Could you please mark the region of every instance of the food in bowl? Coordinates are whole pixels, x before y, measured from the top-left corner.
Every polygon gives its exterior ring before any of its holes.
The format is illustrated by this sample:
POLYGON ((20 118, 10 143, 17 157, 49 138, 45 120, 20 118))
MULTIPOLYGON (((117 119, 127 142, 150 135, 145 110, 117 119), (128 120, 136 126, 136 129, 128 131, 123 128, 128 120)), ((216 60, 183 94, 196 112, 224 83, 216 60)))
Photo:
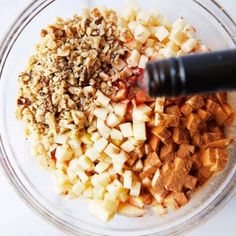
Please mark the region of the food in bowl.
POLYGON ((144 12, 135 6, 127 6, 121 15, 110 9, 102 8, 84 9, 82 16, 75 16, 67 20, 58 18, 56 22, 41 31, 41 41, 37 44, 35 53, 30 59, 26 70, 19 75, 19 94, 17 102, 17 117, 25 123, 25 134, 30 137, 33 155, 53 173, 54 187, 59 194, 73 198, 88 198, 90 212, 104 221, 108 221, 117 213, 131 217, 143 216, 149 208, 160 216, 187 204, 192 194, 209 179, 211 175, 223 169, 227 161, 227 146, 232 142, 230 138, 225 137, 224 126, 231 126, 234 116, 234 111, 227 102, 227 97, 225 93, 174 98, 151 98, 143 91, 134 86, 139 77, 143 76, 145 65, 148 61, 200 52, 208 51, 207 47, 195 38, 195 29, 184 21, 181 17, 171 24, 167 18, 157 14, 144 12))

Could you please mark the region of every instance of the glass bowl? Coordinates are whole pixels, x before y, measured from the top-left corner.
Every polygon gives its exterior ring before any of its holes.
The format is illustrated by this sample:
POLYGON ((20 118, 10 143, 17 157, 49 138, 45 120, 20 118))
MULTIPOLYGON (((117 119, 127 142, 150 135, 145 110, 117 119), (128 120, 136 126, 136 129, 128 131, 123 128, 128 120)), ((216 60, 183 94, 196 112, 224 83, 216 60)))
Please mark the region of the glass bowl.
MULTIPOLYGON (((34 45, 39 39, 39 33, 42 28, 53 22, 57 16, 64 17, 69 17, 76 13, 80 13, 83 7, 102 5, 121 11, 124 1, 95 0, 91 1, 81 0, 36 0, 31 3, 18 17, 10 28, 3 41, 0 48, 0 76, 1 80, 0 95, 0 105, 1 155, 0 159, 2 168, 11 184, 22 199, 37 213, 47 221, 69 234, 106 235, 176 235, 193 228, 203 222, 218 211, 232 196, 235 192, 236 180, 236 148, 235 143, 231 146, 228 164, 224 171, 214 177, 198 192, 194 196, 186 206, 175 212, 162 217, 154 216, 150 213, 141 218, 127 218, 117 215, 114 220, 106 224, 99 221, 89 214, 83 202, 74 200, 66 200, 56 195, 53 191, 49 173, 40 169, 36 160, 30 156, 28 143, 23 136, 23 128, 21 122, 16 121, 15 117, 17 84, 17 74, 24 69, 29 56, 33 53, 34 45)), ((217 2, 210 0, 167 0, 163 1, 151 0, 139 1, 141 8, 156 10, 162 14, 168 16, 172 21, 183 15, 189 23, 196 27, 198 37, 213 50, 234 47, 236 43, 236 24, 217 2)), ((236 93, 231 93, 229 97, 231 105, 236 109, 236 93)), ((232 137, 236 136, 235 125, 227 131, 232 137)))

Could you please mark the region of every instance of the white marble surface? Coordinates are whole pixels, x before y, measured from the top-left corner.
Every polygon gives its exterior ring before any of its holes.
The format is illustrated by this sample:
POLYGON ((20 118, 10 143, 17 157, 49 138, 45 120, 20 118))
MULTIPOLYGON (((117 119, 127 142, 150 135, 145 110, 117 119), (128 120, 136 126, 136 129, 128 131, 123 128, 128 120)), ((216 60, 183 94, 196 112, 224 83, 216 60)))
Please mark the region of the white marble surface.
MULTIPOLYGON (((32 236, 30 235, 39 236, 45 235, 56 236, 61 236, 65 235, 45 222, 31 211, 17 196, 1 172, 0 173, 0 235, 5 236, 32 236)), ((232 236, 236 235, 236 195, 227 205, 226 207, 210 220, 203 225, 195 229, 187 235, 192 236, 207 236, 214 235, 216 236, 221 235, 232 236)), ((29 0, 0 0, 0 38, 9 25, 14 19, 17 13, 24 8, 26 4, 30 2, 29 0)), ((236 0, 218 0, 230 13, 236 19, 236 0)))

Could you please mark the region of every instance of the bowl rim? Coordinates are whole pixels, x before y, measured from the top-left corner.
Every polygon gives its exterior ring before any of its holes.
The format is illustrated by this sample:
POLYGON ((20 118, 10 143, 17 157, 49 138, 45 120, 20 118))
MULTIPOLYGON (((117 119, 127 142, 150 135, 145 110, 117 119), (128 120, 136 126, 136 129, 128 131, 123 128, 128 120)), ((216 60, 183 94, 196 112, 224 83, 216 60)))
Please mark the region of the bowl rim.
MULTIPOLYGON (((79 230, 72 225, 68 225, 65 221, 51 212, 30 193, 15 172, 8 159, 3 140, 2 132, 0 130, 0 164, 2 171, 10 184, 14 189, 18 196, 38 215, 43 219, 55 226, 59 229, 67 233, 74 234, 82 233, 84 235, 94 235, 95 232, 79 229, 79 230)), ((57 0, 34 0, 26 6, 24 10, 18 15, 7 31, 0 44, 0 87, 2 84, 2 75, 8 56, 18 37, 31 21, 36 16, 49 5, 57 0)), ((194 228, 201 223, 204 222, 219 211, 233 196, 236 192, 236 173, 232 177, 230 182, 225 186, 223 190, 210 204, 197 214, 191 217, 186 221, 179 224, 173 227, 158 233, 158 235, 173 235, 180 234, 194 228), (189 227, 189 223, 191 223, 191 227, 189 227)), ((215 0, 191 0, 203 8, 220 23, 231 39, 236 47, 236 23, 227 11, 215 0), (214 10, 210 10, 207 6, 214 7, 214 10), (224 17, 224 22, 218 17, 224 17), (216 14, 218 12, 222 15, 216 14)), ((148 235, 156 235, 155 233, 148 235)))

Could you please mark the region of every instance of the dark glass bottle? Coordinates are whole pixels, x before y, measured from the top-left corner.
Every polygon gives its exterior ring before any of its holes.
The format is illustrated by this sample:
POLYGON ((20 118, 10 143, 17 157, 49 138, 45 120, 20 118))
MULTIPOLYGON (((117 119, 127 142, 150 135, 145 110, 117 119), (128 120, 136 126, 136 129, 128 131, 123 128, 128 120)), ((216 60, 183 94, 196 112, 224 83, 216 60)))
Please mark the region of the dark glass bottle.
POLYGON ((165 60, 161 60, 147 63, 144 79, 149 95, 153 97, 165 96, 168 97, 172 96, 189 95, 232 90, 236 90, 236 49, 228 50, 190 55, 177 58, 172 58, 165 60))

